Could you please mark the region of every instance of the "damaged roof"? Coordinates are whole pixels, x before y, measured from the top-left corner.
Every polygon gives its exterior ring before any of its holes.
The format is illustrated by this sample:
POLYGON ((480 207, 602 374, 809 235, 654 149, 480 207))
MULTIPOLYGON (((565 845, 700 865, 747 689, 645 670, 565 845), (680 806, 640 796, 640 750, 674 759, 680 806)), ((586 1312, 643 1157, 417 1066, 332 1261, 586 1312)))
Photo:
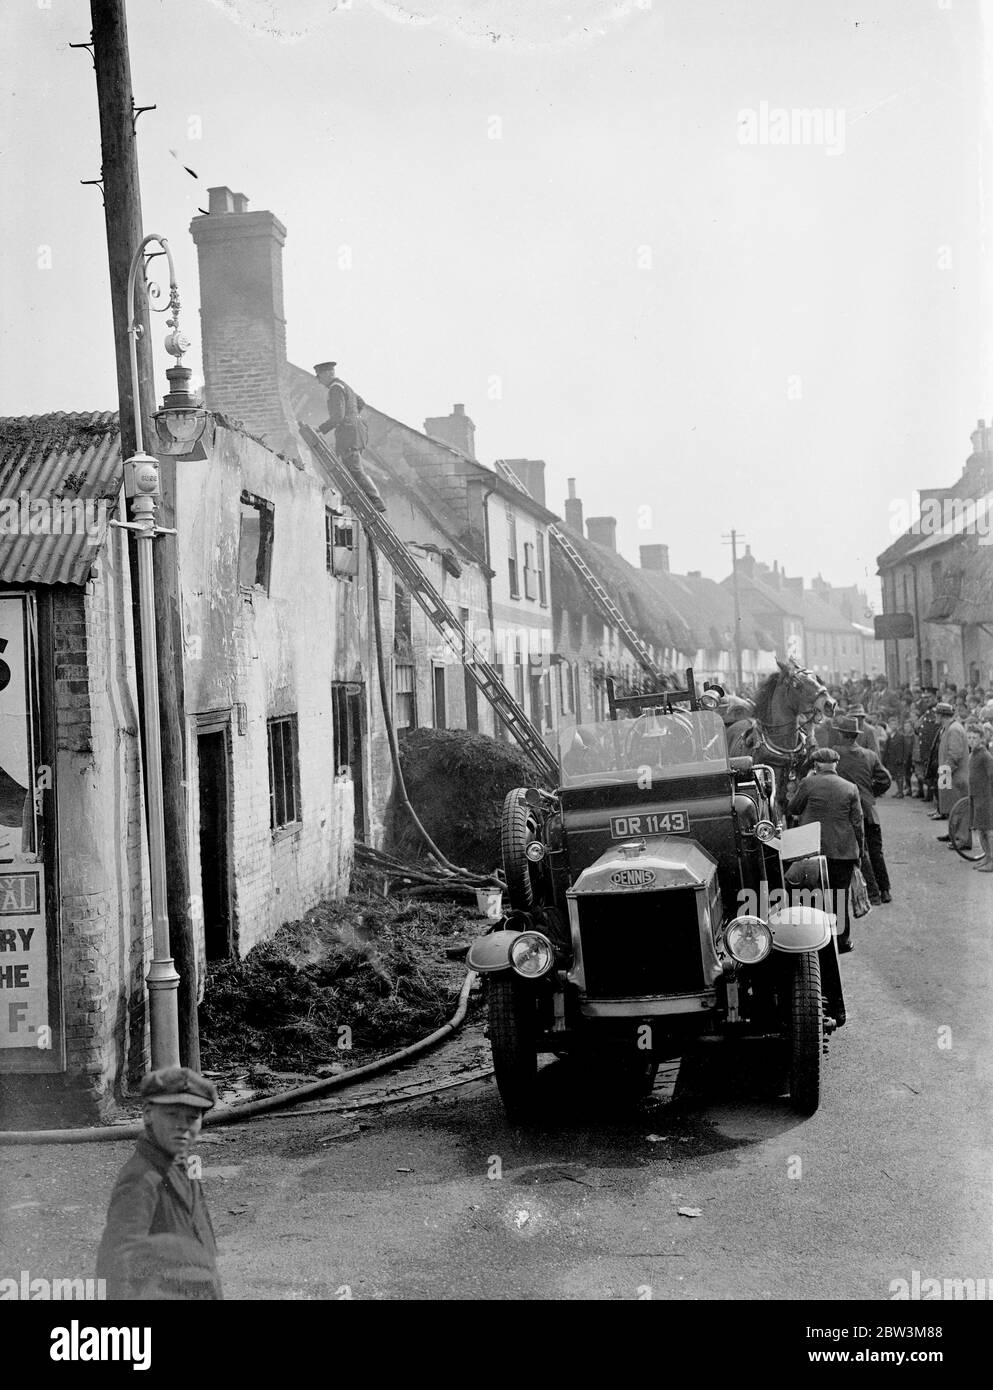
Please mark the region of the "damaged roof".
POLYGON ((85 584, 106 538, 106 521, 119 504, 123 471, 117 413, 57 413, 47 415, 0 418, 0 582, 11 584, 85 584), (36 502, 62 504, 36 508, 36 502))

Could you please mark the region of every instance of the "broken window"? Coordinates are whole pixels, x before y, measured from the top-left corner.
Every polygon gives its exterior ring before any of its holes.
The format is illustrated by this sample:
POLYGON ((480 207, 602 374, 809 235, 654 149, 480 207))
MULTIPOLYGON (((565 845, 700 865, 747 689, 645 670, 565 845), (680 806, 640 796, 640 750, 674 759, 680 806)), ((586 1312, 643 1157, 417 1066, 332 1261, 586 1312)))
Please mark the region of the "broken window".
POLYGON ((241 506, 239 548, 239 584, 242 589, 269 591, 274 523, 274 505, 265 499, 244 491, 241 494, 241 506))
POLYGON ((296 714, 268 720, 268 729, 271 827, 274 831, 301 821, 299 786, 297 718, 296 714))
POLYGON ((508 567, 510 596, 517 599, 520 595, 518 568, 518 553, 516 519, 513 511, 509 505, 506 510, 506 516, 508 532, 508 567))
POLYGON ((326 568, 328 572, 336 577, 350 580, 358 574, 357 528, 354 519, 350 514, 329 507, 325 509, 326 568))
POLYGON ((416 727, 416 709, 414 675, 414 668, 412 664, 399 663, 395 665, 395 683, 394 722, 397 729, 411 728, 416 727))
POLYGON ((531 543, 525 542, 523 547, 524 557, 523 575, 524 579, 524 589, 525 597, 529 599, 536 599, 537 593, 534 554, 535 546, 531 543))
POLYGON ((394 655, 406 661, 411 658, 412 625, 412 604, 410 592, 400 579, 395 579, 394 588, 394 655))

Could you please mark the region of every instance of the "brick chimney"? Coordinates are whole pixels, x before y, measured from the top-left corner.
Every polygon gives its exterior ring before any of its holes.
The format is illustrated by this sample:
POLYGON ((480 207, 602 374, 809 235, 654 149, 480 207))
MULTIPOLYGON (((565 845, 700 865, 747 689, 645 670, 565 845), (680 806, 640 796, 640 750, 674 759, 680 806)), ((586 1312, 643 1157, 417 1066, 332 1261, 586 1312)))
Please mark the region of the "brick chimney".
POLYGON ((517 459, 507 459, 503 461, 511 467, 516 475, 525 486, 533 498, 542 505, 545 506, 545 462, 541 460, 517 459))
POLYGON ((583 508, 582 501, 576 495, 575 478, 569 478, 567 482, 569 494, 564 504, 564 514, 567 525, 582 536, 584 533, 583 508))
POLYGON ((476 459, 474 443, 474 422, 466 415, 464 403, 455 403, 451 415, 444 417, 432 417, 424 420, 424 433, 449 445, 474 460, 476 459))
POLYGON ((756 563, 755 559, 751 552, 750 545, 746 545, 744 554, 738 558, 737 565, 739 571, 748 577, 753 578, 755 573, 756 563))
POLYGON ((247 212, 247 197, 224 187, 209 188, 209 214, 192 219, 190 230, 198 251, 200 285, 205 405, 243 423, 250 432, 262 437, 271 448, 296 459, 301 453, 286 385, 286 337, 283 298, 282 252, 287 230, 270 211, 247 212))
POLYGON ((639 546, 640 558, 640 565, 642 569, 668 574, 670 570, 669 555, 669 548, 665 543, 639 546))
POLYGON ((616 551, 616 518, 609 516, 589 517, 586 522, 588 539, 592 542, 610 550, 616 551))

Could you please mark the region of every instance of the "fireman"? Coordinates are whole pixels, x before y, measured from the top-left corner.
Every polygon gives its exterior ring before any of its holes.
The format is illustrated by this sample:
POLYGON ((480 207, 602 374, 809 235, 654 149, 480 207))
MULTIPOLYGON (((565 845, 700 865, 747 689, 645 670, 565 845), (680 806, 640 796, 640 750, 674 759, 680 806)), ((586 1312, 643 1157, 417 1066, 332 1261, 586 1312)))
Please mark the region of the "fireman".
POLYGON ((383 498, 363 467, 362 453, 368 441, 368 430, 361 416, 365 403, 347 384, 336 376, 336 362, 330 361, 314 365, 316 378, 327 390, 328 417, 317 429, 324 435, 334 430, 336 451, 339 458, 373 506, 382 513, 386 508, 383 498))

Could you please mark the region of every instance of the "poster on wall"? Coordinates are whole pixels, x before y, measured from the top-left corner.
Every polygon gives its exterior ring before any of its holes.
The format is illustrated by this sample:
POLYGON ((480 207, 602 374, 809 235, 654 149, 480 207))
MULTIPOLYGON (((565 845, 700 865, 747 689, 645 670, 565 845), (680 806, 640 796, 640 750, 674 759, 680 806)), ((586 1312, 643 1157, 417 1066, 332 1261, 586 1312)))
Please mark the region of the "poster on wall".
POLYGON ((50 1044, 48 1009, 48 969, 44 906, 45 902, 43 865, 6 872, 0 865, 0 1048, 47 1048, 50 1044))
POLYGON ((22 596, 0 597, 0 865, 34 853, 33 799, 30 795, 33 727, 25 633, 25 600, 22 596))
POLYGON ((33 649, 34 603, 25 595, 0 595, 0 1050, 50 1047, 48 947, 45 905, 45 869, 39 858, 37 808, 33 791, 37 728, 33 649))

